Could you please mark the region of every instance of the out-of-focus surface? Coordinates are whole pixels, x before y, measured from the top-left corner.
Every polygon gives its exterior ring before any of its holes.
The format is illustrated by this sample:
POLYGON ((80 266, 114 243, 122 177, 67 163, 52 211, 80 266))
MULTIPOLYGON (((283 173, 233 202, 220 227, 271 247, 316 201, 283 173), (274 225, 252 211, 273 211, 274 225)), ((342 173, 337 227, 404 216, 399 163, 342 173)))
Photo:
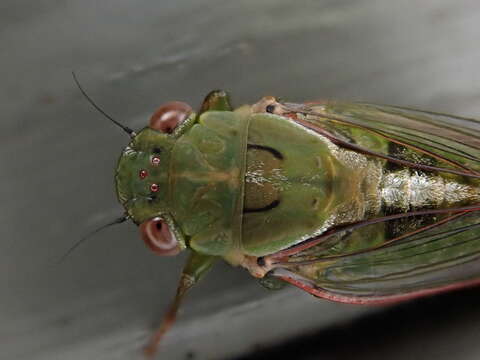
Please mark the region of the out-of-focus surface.
MULTIPOLYGON (((138 0, 74 1, 41 0, 24 2, 3 0, 0 6, 0 33, 2 76, 0 81, 2 182, 0 266, 0 359, 141 359, 140 349, 171 299, 184 257, 164 259, 151 255, 142 244, 133 225, 123 224, 99 233, 58 266, 55 261, 82 235, 122 213, 113 192, 113 168, 127 137, 93 110, 75 87, 70 72, 74 69, 90 95, 111 115, 135 129, 143 127, 152 111, 163 102, 177 99, 198 106, 206 92, 219 87, 230 91, 236 104, 251 103, 264 95, 275 95, 294 101, 336 98, 402 105, 480 118, 480 4, 474 0, 376 1, 372 0, 288 1, 221 0, 173 1, 138 0)), ((226 359, 244 355, 335 324, 349 322, 372 311, 382 317, 381 308, 363 308, 320 301, 291 288, 274 294, 263 289, 246 272, 221 264, 190 295, 178 324, 164 340, 159 359, 226 359)), ((451 338, 474 339, 479 328, 454 322, 451 338)), ((475 359, 476 341, 462 343, 463 352, 454 354, 456 359, 475 359)), ((480 300, 475 291, 454 306, 465 306, 478 318, 471 303, 480 300)), ((418 336, 429 337, 427 344, 436 344, 436 333, 421 332, 418 336)), ((382 348, 386 358, 397 351, 393 345, 382 348)), ((413 333, 416 327, 413 315, 410 320, 413 333)), ((387 331, 391 324, 377 323, 387 331)), ((447 341, 445 336, 438 336, 438 341, 447 341)))
POLYGON ((402 304, 376 313, 354 318, 348 322, 340 322, 335 325, 283 342, 274 347, 261 349, 235 360, 259 360, 282 359, 287 354, 292 354, 292 358, 306 360, 332 359, 339 360, 378 360, 433 359, 448 360, 453 359, 478 360, 480 352, 478 342, 480 330, 480 312, 477 305, 480 299, 480 289, 476 288, 419 300, 415 302, 402 304))

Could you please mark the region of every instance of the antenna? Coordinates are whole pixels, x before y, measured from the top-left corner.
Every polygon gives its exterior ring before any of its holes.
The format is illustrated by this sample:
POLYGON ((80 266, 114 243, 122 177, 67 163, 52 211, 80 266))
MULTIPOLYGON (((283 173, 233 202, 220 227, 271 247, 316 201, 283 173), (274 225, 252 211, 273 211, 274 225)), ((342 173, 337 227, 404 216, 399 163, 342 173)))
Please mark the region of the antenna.
POLYGON ((99 227, 99 228, 95 229, 79 240, 72 246, 67 251, 57 262, 57 265, 61 263, 76 249, 83 243, 94 235, 103 230, 111 226, 119 224, 124 222, 129 219, 129 216, 125 215, 99 227))
POLYGON ((75 82, 77 86, 81 92, 90 104, 108 119, 116 125, 123 129, 131 138, 135 138, 136 134, 133 130, 126 126, 122 124, 109 115, 94 102, 82 87, 79 82, 76 76, 75 72, 72 71, 72 75, 75 82))

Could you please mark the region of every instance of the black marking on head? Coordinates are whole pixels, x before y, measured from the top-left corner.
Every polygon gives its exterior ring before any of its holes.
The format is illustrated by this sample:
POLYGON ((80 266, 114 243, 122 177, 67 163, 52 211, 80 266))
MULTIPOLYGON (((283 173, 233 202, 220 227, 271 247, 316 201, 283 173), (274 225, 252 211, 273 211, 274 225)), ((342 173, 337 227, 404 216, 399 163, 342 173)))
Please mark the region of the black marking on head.
POLYGON ((284 159, 284 156, 277 150, 273 148, 267 146, 252 144, 247 144, 247 149, 257 149, 264 150, 269 152, 276 158, 282 160, 284 159))
POLYGON ((245 213, 263 212, 266 211, 270 210, 276 207, 280 204, 280 201, 277 199, 273 201, 268 205, 264 207, 260 208, 246 208, 242 211, 245 213))
POLYGON ((266 107, 266 112, 270 113, 274 113, 275 109, 275 105, 271 104, 267 106, 266 107))

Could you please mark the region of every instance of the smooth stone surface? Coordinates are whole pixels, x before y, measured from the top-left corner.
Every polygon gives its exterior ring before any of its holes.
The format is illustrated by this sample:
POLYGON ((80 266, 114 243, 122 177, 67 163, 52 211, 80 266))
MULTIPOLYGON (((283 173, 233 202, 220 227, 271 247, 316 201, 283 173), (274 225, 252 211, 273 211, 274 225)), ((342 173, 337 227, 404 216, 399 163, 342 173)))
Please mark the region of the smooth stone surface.
MULTIPOLYGON (((0 84, 2 163, 0 270, 0 343, 2 359, 141 359, 140 349, 172 297, 184 257, 164 259, 149 253, 140 240, 134 225, 124 223, 97 234, 59 265, 55 262, 79 237, 123 213, 116 201, 113 186, 113 169, 127 137, 91 108, 75 86, 70 73, 74 69, 87 92, 111 115, 134 129, 145 126, 151 113, 162 103, 172 100, 186 101, 196 108, 210 89, 223 88, 231 92, 235 104, 251 103, 267 94, 295 101, 335 98, 385 103, 478 117, 480 113, 480 62, 479 36, 480 6, 475 0, 380 1, 371 0, 289 1, 285 0, 193 1, 101 1, 64 2, 53 0, 23 2, 4 0, 0 6, 1 80, 0 84)), ((165 339, 159 359, 226 359, 252 351, 257 346, 270 345, 380 309, 364 308, 319 301, 293 288, 276 294, 265 291, 245 271, 218 264, 207 279, 194 290, 186 303, 179 323, 165 339)))

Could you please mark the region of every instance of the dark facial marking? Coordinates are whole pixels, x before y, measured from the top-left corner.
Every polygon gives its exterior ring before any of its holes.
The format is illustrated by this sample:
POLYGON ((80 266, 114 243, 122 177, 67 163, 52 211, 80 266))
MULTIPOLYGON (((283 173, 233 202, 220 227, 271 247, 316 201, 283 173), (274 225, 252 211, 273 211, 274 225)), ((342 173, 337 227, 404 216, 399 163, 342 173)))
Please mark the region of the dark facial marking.
POLYGON ((265 146, 261 145, 251 144, 247 144, 247 149, 257 149, 264 150, 269 152, 276 158, 282 160, 284 159, 284 156, 277 150, 270 147, 265 146))
POLYGON ((276 207, 280 204, 280 201, 277 199, 273 201, 268 205, 264 207, 260 208, 244 208, 243 212, 245 213, 262 212, 270 210, 276 207))

